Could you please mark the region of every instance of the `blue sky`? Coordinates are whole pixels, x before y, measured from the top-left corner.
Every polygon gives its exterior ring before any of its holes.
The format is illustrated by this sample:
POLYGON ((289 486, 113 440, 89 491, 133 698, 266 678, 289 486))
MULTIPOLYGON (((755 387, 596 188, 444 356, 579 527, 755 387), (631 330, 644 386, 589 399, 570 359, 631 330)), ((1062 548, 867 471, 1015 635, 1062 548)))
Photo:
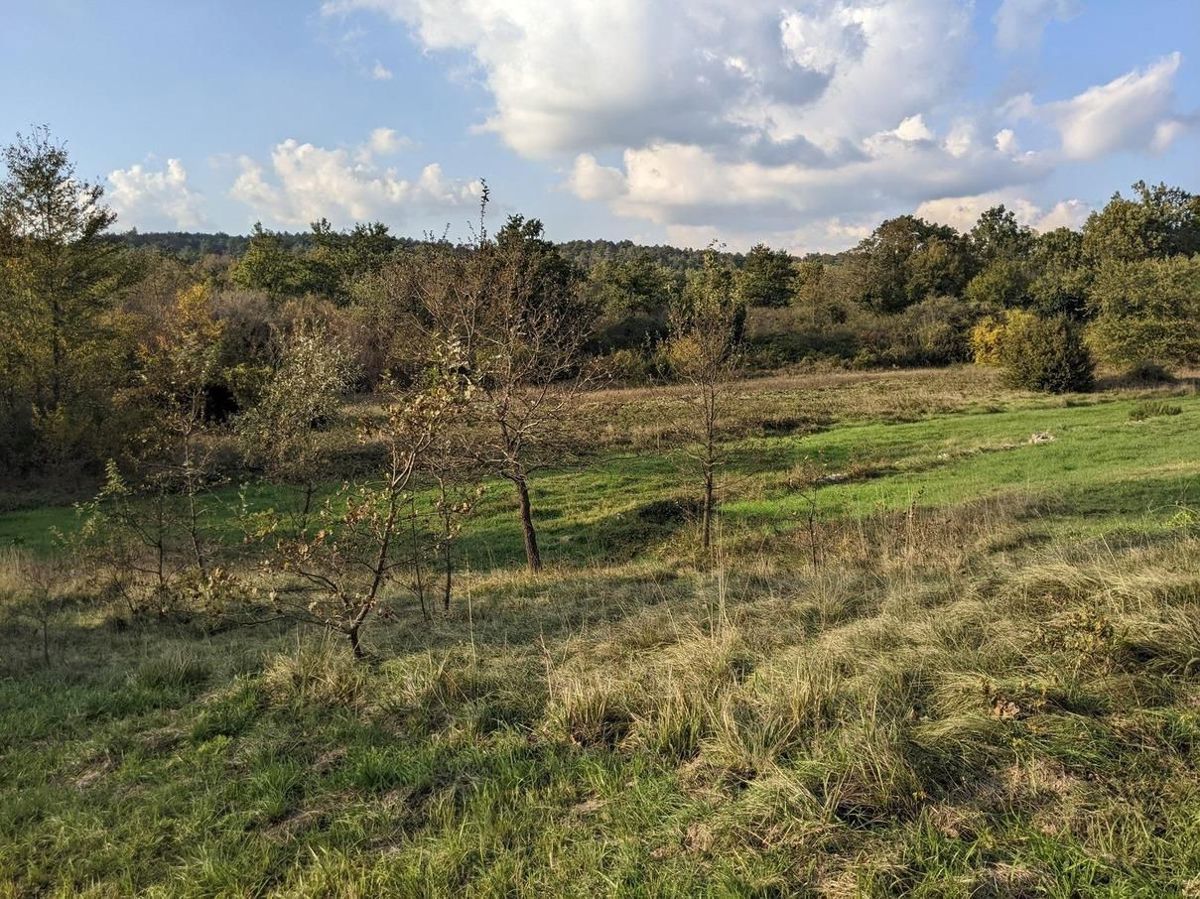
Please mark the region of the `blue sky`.
POLYGON ((405 235, 449 227, 460 237, 474 216, 481 176, 489 181, 498 211, 540 216, 555 239, 598 237, 702 246, 714 237, 741 248, 759 240, 800 251, 851 246, 883 217, 911 211, 963 227, 994 202, 1005 202, 1035 228, 1074 223, 1139 177, 1200 190, 1200 4, 1190 0, 794 0, 453 0, 207 0, 82 2, 78 0, 5 1, 0 32, 0 141, 43 122, 69 144, 82 175, 103 180, 122 227, 246 231, 254 221, 295 230, 321 214, 343 227, 358 219, 381 219, 405 235))

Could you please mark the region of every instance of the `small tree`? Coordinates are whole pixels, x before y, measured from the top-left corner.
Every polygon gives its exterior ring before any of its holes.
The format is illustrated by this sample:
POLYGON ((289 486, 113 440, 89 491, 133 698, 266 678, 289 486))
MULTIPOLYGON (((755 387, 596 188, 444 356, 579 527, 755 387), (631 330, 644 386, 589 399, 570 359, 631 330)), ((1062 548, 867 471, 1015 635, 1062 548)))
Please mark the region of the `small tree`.
POLYGON ((283 345, 278 363, 264 390, 262 400, 238 422, 237 429, 247 457, 262 465, 270 479, 298 487, 301 493, 293 524, 294 531, 301 533, 307 529, 317 485, 325 471, 328 437, 324 429, 337 414, 340 402, 354 380, 355 367, 346 348, 321 326, 303 326, 283 345))
POLYGON ((466 520, 472 515, 486 488, 482 485, 472 483, 469 456, 464 452, 460 435, 448 427, 434 441, 426 455, 422 468, 429 474, 435 485, 433 509, 437 527, 434 537, 434 548, 441 574, 442 607, 449 611, 453 592, 454 549, 466 520))
POLYGON ((689 453, 698 464, 703 485, 701 546, 707 551, 711 546, 712 521, 717 507, 717 473, 724 460, 719 443, 719 420, 723 409, 724 387, 733 375, 741 319, 745 308, 735 299, 732 271, 721 263, 715 251, 711 249, 705 254, 703 269, 694 276, 672 311, 671 330, 667 353, 673 372, 694 387, 693 400, 698 410, 697 447, 689 453))
POLYGON ((748 306, 785 307, 791 305, 796 289, 796 276, 791 255, 785 250, 774 251, 764 244, 758 244, 751 248, 735 278, 737 294, 742 303, 748 306))
POLYGON ((386 589, 402 571, 408 570, 421 582, 421 543, 406 541, 423 516, 414 494, 415 480, 424 457, 450 419, 470 398, 471 386, 462 375, 462 357, 456 351, 439 359, 416 385, 406 390, 394 389, 382 424, 364 424, 360 439, 382 447, 383 463, 378 479, 349 484, 314 510, 310 527, 298 533, 281 527, 281 518, 269 517, 258 536, 275 541, 275 552, 265 567, 298 577, 304 586, 300 591, 281 589, 272 592, 272 602, 282 615, 344 633, 358 659, 366 656, 361 643, 361 630, 382 601, 386 589))
POLYGON ((0 410, 0 452, 21 433, 27 435, 25 453, 49 448, 77 458, 81 446, 105 425, 112 390, 126 371, 118 349, 115 299, 132 274, 124 248, 105 234, 117 217, 103 202, 103 187, 79 180, 64 144, 56 143, 44 126, 0 151, 7 172, 0 188, 0 410))
POLYGON ((164 321, 162 331, 149 337, 140 347, 141 385, 129 398, 149 414, 141 439, 141 455, 146 486, 158 494, 175 493, 181 495, 185 507, 184 524, 196 571, 202 578, 209 576, 201 494, 211 486, 213 443, 207 439, 211 423, 207 408, 211 388, 218 381, 220 344, 223 326, 214 316, 210 292, 206 286, 196 286, 182 291, 164 321))
POLYGON ((596 311, 584 294, 578 272, 562 258, 554 244, 544 239, 541 222, 513 215, 493 240, 481 228, 474 246, 459 249, 442 244, 409 261, 418 274, 396 278, 396 282, 417 293, 415 305, 421 337, 415 355, 434 347, 460 347, 464 354, 464 371, 477 389, 467 412, 473 441, 466 447, 477 463, 513 484, 517 496, 519 517, 528 569, 537 572, 542 565, 529 486, 530 474, 566 442, 561 439, 576 395, 591 381, 581 366, 580 352, 596 311))
POLYGON ((98 563, 112 589, 122 596, 133 616, 149 610, 164 616, 177 607, 180 597, 207 594, 228 574, 210 565, 205 495, 214 483, 212 425, 207 410, 209 390, 217 377, 222 324, 214 317, 207 288, 197 286, 181 291, 153 334, 147 335, 139 348, 139 385, 118 394, 118 402, 137 410, 143 424, 134 441, 129 477, 111 459, 107 464, 105 482, 95 499, 79 507, 82 523, 74 550, 98 563))

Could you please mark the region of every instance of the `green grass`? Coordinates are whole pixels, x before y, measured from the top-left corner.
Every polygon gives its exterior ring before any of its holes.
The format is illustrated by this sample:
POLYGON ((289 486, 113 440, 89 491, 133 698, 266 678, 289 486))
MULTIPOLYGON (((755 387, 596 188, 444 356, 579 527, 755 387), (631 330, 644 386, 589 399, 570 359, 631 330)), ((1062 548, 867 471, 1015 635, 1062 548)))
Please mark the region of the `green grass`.
MULTIPOLYGON (((609 444, 580 466, 538 474, 534 499, 550 569, 535 578, 522 573, 512 497, 497 485, 463 539, 471 570, 450 612, 427 621, 397 592, 393 618, 369 626, 373 663, 356 664, 341 641, 279 622, 209 633, 203 620, 133 620, 74 581, 52 619, 48 667, 13 550, 0 573, 0 817, 0 895, 189 896, 561 895, 730 896, 1187 896, 1200 889, 1200 506, 1200 398, 1171 396, 1180 413, 1130 419, 1143 398, 1113 394, 1081 406, 1011 394, 979 407, 925 409, 915 421, 856 416, 792 434, 733 429, 717 566, 696 568, 694 523, 651 512, 692 492, 684 457, 609 444), (820 565, 811 564, 804 492, 816 498, 820 565)), ((2 533, 46 553, 36 529, 72 521, 69 507, 6 513, 2 533)), ((810 408, 807 394, 766 385, 760 413, 783 418, 810 408)), ((264 486, 254 503, 284 503, 288 495, 264 486)))
MULTIPOLYGON (((770 532, 789 527, 809 509, 807 495, 813 496, 823 517, 854 517, 916 505, 935 506, 1006 493, 1091 494, 1091 513, 1103 524, 1131 514, 1170 519, 1178 502, 1200 502, 1193 486, 1200 459, 1188 443, 1200 432, 1200 398, 1187 395, 1174 403, 1180 414, 1131 421, 1131 413, 1147 405, 1131 398, 1090 405, 1041 407, 932 416, 915 422, 847 424, 800 436, 748 437, 728 442, 724 513, 730 528, 758 528, 770 532), (1048 442, 1030 442, 1038 434, 1048 442)), ((652 543, 673 538, 677 528, 656 527, 641 520, 637 513, 652 503, 696 493, 692 466, 685 454, 607 453, 588 459, 585 467, 540 472, 533 481, 536 514, 548 555, 565 562, 621 561, 652 543)), ((464 551, 475 567, 488 568, 513 564, 524 550, 514 523, 515 498, 508 483, 494 479, 464 542, 464 551)), ((78 523, 72 507, 49 506, 0 514, 0 543, 47 553, 52 547, 54 529, 69 533, 78 523)), ((230 486, 209 499, 214 533, 231 543, 239 537, 233 519, 241 494, 230 486)), ((251 508, 284 507, 290 500, 286 488, 253 483, 242 490, 251 508)))

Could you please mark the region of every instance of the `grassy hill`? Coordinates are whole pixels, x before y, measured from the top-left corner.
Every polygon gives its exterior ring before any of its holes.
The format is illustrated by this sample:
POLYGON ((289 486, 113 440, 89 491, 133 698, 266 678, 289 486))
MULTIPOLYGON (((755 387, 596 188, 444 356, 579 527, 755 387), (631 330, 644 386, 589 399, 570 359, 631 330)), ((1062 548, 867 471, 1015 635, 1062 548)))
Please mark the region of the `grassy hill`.
MULTIPOLYGON (((15 572, 27 554, 52 555, 47 528, 72 526, 70 506, 13 505, 1 516, 0 617, 0 895, 705 895, 1200 896, 1200 399, 1192 386, 1053 399, 1004 391, 986 372, 957 370, 769 378, 736 384, 728 415, 724 499, 716 561, 700 559, 689 511, 695 480, 677 443, 689 411, 678 389, 608 392, 590 397, 577 422, 578 461, 535 477, 535 504, 550 570, 525 575, 511 496, 496 484, 463 538, 468 569, 452 610, 426 621, 404 594, 366 636, 375 660, 358 665, 341 642, 276 621, 214 633, 200 621, 126 621, 118 607, 77 582, 50 623, 47 666, 35 616, 15 572)), ((264 487, 249 493, 259 505, 279 499, 264 487)))

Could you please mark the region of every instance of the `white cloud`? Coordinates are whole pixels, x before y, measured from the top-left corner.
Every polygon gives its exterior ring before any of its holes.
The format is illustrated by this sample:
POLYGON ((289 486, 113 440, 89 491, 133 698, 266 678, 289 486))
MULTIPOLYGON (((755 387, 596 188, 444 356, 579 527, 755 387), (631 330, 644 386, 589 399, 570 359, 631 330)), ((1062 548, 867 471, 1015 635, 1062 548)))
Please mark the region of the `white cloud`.
POLYGON ((1145 69, 1131 71, 1103 85, 1092 87, 1070 99, 1038 105, 1027 94, 1010 101, 1005 112, 1015 119, 1030 118, 1048 123, 1059 132, 1063 157, 1073 160, 1090 160, 1121 150, 1163 150, 1186 129, 1186 122, 1174 110, 1174 80, 1182 62, 1181 54, 1177 52, 1161 59, 1145 69))
POLYGON ((355 149, 328 149, 289 139, 275 146, 271 155, 271 175, 255 160, 243 156, 239 161, 241 171, 229 192, 233 198, 251 207, 257 217, 285 226, 301 226, 325 216, 338 225, 377 219, 395 220, 413 212, 424 213, 458 208, 476 202, 481 184, 447 179, 438 164, 426 165, 415 179, 402 178, 393 168, 380 168, 376 158, 400 146, 394 131, 377 128, 367 143, 355 149))
POLYGON ((991 148, 977 148, 955 158, 934 140, 905 141, 894 135, 874 135, 860 156, 839 166, 815 167, 798 164, 766 165, 752 161, 727 161, 705 148, 681 144, 656 144, 646 148, 626 151, 623 158, 623 185, 615 182, 616 169, 608 169, 604 175, 613 209, 619 214, 649 219, 661 224, 710 225, 717 222, 734 231, 756 221, 765 231, 796 220, 819 220, 838 215, 850 216, 899 204, 907 208, 931 196, 958 196, 1037 179, 1046 171, 1037 157, 1010 158, 991 148))
POLYGON ((1076 230, 1082 227, 1092 210, 1090 205, 1078 199, 1067 199, 1059 202, 1031 225, 1034 229, 1042 232, 1061 227, 1068 227, 1076 230))
POLYGON ((1007 155, 1013 155, 1020 151, 1019 143, 1015 133, 1012 129, 1006 128, 998 132, 995 136, 994 140, 997 150, 1007 155))
MULTIPOLYGON (((330 16, 370 10, 403 24, 425 52, 458 51, 470 58, 494 105, 481 125, 524 157, 571 161, 563 184, 578 197, 669 229, 701 229, 720 236, 793 232, 812 227, 834 235, 830 220, 839 215, 854 226, 868 211, 891 215, 930 200, 1026 189, 1066 159, 1089 159, 1121 148, 1163 148, 1177 138, 1187 121, 1172 112, 1171 86, 1178 56, 1067 100, 1038 104, 1026 94, 993 111, 963 98, 977 44, 972 29, 973 5, 960 0, 788 0, 609 0, 324 0, 323 11, 330 16), (1037 148, 1048 126, 1061 137, 1061 147, 1037 148)), ((1079 4, 1070 0, 1004 0, 996 14, 997 41, 1004 46, 1034 45, 1049 22, 1071 17, 1079 4)))
POLYGON ((1003 0, 993 19, 996 28, 995 39, 997 46, 1006 51, 1015 51, 1024 48, 1036 48, 1040 43, 1045 28, 1053 21, 1066 21, 1078 14, 1080 7, 1078 0, 1003 0))
POLYGON ((969 153, 977 141, 977 127, 974 122, 964 119, 959 119, 952 125, 943 142, 944 149, 954 158, 961 158, 969 153))
POLYGON ((485 125, 520 153, 533 156, 645 145, 655 141, 708 144, 756 131, 783 141, 802 133, 821 146, 831 146, 847 136, 873 133, 921 111, 954 81, 969 46, 969 13, 957 0, 814 0, 803 13, 782 10, 777 0, 695 0, 687 5, 670 0, 561 0, 553 4, 540 0, 326 0, 327 14, 359 8, 378 11, 411 26, 418 41, 428 50, 462 49, 472 54, 495 100, 496 109, 485 125))
POLYGON ((921 203, 915 210, 916 216, 951 226, 962 232, 970 231, 983 212, 998 205, 1003 205, 1013 213, 1018 222, 1041 232, 1064 226, 1075 228, 1080 228, 1092 208, 1078 199, 1063 200, 1047 211, 1028 198, 1010 191, 995 191, 972 196, 947 197, 921 203))
POLYGON ((409 139, 399 134, 393 129, 381 127, 373 130, 367 144, 368 155, 378 155, 383 156, 393 154, 412 145, 409 139))
POLYGON ((833 252, 855 244, 869 236, 884 215, 881 211, 848 221, 836 216, 812 221, 798 228, 787 228, 765 232, 760 229, 723 231, 719 234, 708 226, 672 225, 666 228, 667 238, 676 246, 704 248, 715 240, 734 252, 745 252, 757 243, 765 242, 773 248, 784 249, 798 256, 813 252, 833 252))
POLYGON ((394 76, 392 71, 385 66, 382 62, 376 60, 372 67, 370 72, 372 79, 382 81, 392 80, 394 76))
POLYGON ((156 171, 145 168, 142 164, 135 164, 127 169, 114 170, 108 174, 109 189, 107 197, 123 225, 149 230, 198 229, 207 226, 203 197, 189 189, 186 169, 178 159, 167 159, 165 169, 156 171))
POLYGON ((925 123, 924 118, 920 113, 904 119, 892 133, 901 140, 909 141, 933 140, 933 134, 925 123))
POLYGON ((576 159, 567 183, 575 195, 586 200, 611 200, 625 193, 625 177, 619 169, 601 165, 592 154, 580 154, 576 159))

